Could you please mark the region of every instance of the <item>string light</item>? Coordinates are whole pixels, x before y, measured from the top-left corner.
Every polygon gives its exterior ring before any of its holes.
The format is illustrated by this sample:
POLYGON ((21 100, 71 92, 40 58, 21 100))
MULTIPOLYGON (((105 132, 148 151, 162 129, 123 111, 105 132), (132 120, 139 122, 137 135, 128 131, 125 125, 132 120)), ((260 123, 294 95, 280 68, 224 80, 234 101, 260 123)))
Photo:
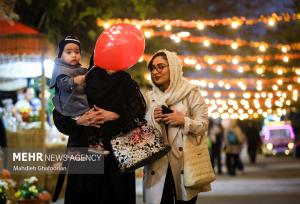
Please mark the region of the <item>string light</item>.
POLYGON ((214 83, 210 82, 208 83, 208 87, 212 89, 213 87, 214 89, 214 83))
POLYGON ((285 63, 289 62, 289 57, 288 56, 284 56, 283 59, 283 60, 285 63))
POLYGON ((287 53, 288 50, 286 46, 282 46, 281 50, 283 53, 287 53))
POLYGON ((293 90, 292 93, 293 96, 292 97, 294 101, 297 101, 298 99, 298 90, 293 90))
POLYGON ((243 96, 244 98, 249 99, 251 96, 251 94, 249 93, 244 93, 243 96))
POLYGON ((173 35, 169 37, 176 43, 179 43, 181 40, 181 38, 175 35, 173 35))
POLYGON ((164 28, 165 28, 165 30, 169 31, 173 28, 172 27, 170 24, 166 24, 164 28))
POLYGON ((257 74, 261 75, 264 71, 263 68, 259 67, 256 69, 257 74))
POLYGON ((262 91, 262 86, 258 86, 255 88, 259 91, 262 91))
POLYGON ((244 67, 243 66, 239 66, 238 71, 239 73, 243 73, 244 71, 244 67))
POLYGON ((144 35, 146 38, 150 38, 152 36, 152 32, 147 30, 148 31, 144 31, 144 35))
POLYGON ((286 92, 283 92, 282 95, 283 98, 286 98, 287 96, 286 92))
POLYGON ((223 87, 224 86, 224 82, 223 81, 219 81, 218 84, 219 87, 223 87))
POLYGON ((211 65, 212 64, 214 63, 214 59, 210 58, 207 60, 207 63, 211 65))
POLYGON ((272 88, 275 92, 276 91, 278 90, 278 86, 277 85, 273 85, 272 88))
POLYGON ((204 42, 203 40, 203 44, 205 47, 209 47, 210 45, 210 41, 209 40, 205 40, 204 42))
POLYGON ((144 76, 144 77, 147 81, 151 81, 151 77, 150 73, 146 73, 144 76))
POLYGON ((229 98, 231 98, 231 99, 235 98, 235 94, 231 92, 230 94, 229 92, 229 98))
POLYGON ((110 26, 110 24, 108 23, 106 23, 102 26, 106 29, 108 29, 110 26))
POLYGON ((259 86, 262 86, 263 82, 260 80, 259 80, 255 83, 259 86))
POLYGON ((184 59, 184 63, 188 65, 196 65, 197 61, 195 59, 189 58, 188 57, 184 59))
POLYGON ((278 75, 282 75, 283 74, 283 70, 282 69, 278 69, 277 72, 278 75))
POLYGON ((143 56, 141 56, 138 61, 139 62, 143 62, 144 60, 143 56))
POLYGON ((199 30, 203 30, 205 26, 202 22, 198 22, 197 27, 199 30))
POLYGON ((195 69, 197 70, 201 70, 202 68, 203 67, 199 64, 196 64, 195 69))
POLYGON ((231 24, 231 26, 233 29, 237 29, 239 27, 239 23, 237 21, 233 21, 231 24))
POLYGON ((273 26, 275 25, 275 20, 272 18, 271 17, 268 21, 268 25, 272 27, 273 26))
POLYGON ((260 44, 259 49, 261 52, 265 52, 266 50, 266 46, 265 45, 261 45, 260 44))
POLYGON ((239 59, 237 58, 233 58, 232 60, 232 64, 237 65, 239 63, 239 59))
POLYGON ((139 24, 135 25, 137 29, 141 30, 141 26, 142 25, 139 24))
POLYGON ((185 38, 190 36, 190 32, 184 31, 182 32, 180 32, 176 35, 181 38, 185 38))
POLYGON ((263 60, 260 56, 258 59, 257 57, 257 62, 258 64, 262 64, 263 62, 263 60))
POLYGON ((219 92, 215 92, 214 95, 215 98, 220 98, 221 97, 221 93, 219 92))
POLYGON ((235 50, 236 49, 238 48, 238 43, 234 42, 231 44, 231 48, 235 50))
POLYGON ((220 72, 224 71, 223 70, 223 67, 219 65, 217 67, 217 71, 220 72))
POLYGON ((273 93, 268 93, 268 98, 271 99, 273 98, 273 93))
POLYGON ((225 89, 229 90, 231 87, 229 84, 225 84, 225 89))

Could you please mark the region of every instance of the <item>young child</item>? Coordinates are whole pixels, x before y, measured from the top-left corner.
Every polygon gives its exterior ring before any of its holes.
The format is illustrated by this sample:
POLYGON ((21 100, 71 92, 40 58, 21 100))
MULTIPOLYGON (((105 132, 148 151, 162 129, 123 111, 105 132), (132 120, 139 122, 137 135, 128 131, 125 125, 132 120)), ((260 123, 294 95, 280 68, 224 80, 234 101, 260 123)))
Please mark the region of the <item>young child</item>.
MULTIPOLYGON (((55 63, 51 81, 50 88, 55 88, 55 95, 52 100, 56 110, 61 114, 65 116, 68 116, 76 120, 83 114, 89 110, 89 106, 85 92, 85 76, 87 69, 81 67, 81 64, 79 63, 81 56, 81 51, 80 42, 77 37, 73 36, 67 36, 65 39, 61 40, 58 46, 58 53, 57 57, 54 62, 55 63)), ((104 149, 100 138, 91 133, 88 138, 89 146, 89 152, 97 153, 102 154, 108 154, 109 152, 104 149)), ((79 141, 81 138, 76 138, 75 140, 79 141)))

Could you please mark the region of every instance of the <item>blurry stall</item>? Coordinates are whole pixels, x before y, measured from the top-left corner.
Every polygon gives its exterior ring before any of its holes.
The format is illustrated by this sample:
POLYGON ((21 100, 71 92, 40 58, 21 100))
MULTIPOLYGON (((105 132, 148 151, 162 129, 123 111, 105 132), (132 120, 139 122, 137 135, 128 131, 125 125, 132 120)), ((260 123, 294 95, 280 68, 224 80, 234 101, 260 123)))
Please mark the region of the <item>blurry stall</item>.
MULTIPOLYGON (((66 137, 58 132, 55 126, 50 126, 46 119, 46 109, 45 90, 46 86, 45 67, 45 54, 48 44, 46 37, 40 34, 37 30, 14 21, 0 20, 0 97, 3 107, 1 112, 7 135, 7 144, 8 148, 36 148, 43 152, 54 152, 58 149, 64 149, 66 145, 66 137), (30 79, 40 79, 40 99, 41 103, 38 110, 27 109, 25 108, 20 111, 21 117, 21 121, 14 113, 14 107, 15 99, 5 96, 29 86, 30 79), (2 100, 4 98, 8 99, 2 100)), ((39 180, 40 184, 52 191, 54 187, 53 180, 56 175, 38 173, 36 176, 39 180)), ((15 180, 20 181, 27 177, 32 176, 32 173, 12 174, 15 180)), ((9 160, 7 165, 10 165, 9 160)))

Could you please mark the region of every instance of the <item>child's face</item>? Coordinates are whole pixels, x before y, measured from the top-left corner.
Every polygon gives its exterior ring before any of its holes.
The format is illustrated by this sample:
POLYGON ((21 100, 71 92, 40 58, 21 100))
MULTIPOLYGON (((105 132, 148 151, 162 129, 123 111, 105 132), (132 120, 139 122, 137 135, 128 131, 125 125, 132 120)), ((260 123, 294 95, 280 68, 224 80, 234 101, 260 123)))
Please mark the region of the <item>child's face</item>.
POLYGON ((69 43, 65 45, 61 58, 64 62, 68 64, 75 65, 79 63, 81 55, 80 54, 80 49, 78 45, 74 43, 69 43))

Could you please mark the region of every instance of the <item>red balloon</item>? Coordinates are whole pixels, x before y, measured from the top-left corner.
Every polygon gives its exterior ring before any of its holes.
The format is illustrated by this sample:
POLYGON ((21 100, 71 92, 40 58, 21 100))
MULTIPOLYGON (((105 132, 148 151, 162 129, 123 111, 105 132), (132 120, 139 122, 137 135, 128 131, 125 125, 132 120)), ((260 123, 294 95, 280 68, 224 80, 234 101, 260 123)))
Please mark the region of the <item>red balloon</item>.
POLYGON ((120 23, 121 24, 116 24, 105 30, 101 34, 98 38, 96 44, 94 52, 94 63, 95 65, 108 70, 124 70, 128 69, 134 65, 142 55, 144 51, 145 47, 145 42, 144 37, 141 31, 134 26, 130 24, 120 23))

